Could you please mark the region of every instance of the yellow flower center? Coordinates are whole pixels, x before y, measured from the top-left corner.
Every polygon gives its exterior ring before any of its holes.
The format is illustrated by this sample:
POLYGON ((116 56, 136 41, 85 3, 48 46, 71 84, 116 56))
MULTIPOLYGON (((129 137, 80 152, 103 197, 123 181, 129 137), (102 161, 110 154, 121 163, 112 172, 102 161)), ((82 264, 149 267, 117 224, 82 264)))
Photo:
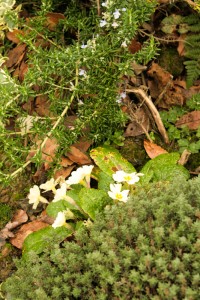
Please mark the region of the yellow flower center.
POLYGON ((119 200, 121 200, 123 197, 121 193, 117 193, 116 195, 116 199, 119 200))
POLYGON ((131 180, 131 176, 129 175, 125 176, 124 177, 124 178, 126 181, 130 181, 131 180))

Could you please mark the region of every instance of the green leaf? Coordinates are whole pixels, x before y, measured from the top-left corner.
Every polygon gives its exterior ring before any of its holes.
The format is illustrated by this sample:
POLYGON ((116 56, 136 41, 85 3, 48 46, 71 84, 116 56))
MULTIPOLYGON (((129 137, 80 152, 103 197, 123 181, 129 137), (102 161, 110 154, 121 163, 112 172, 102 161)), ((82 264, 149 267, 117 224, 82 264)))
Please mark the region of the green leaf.
POLYGON ((23 258, 28 258, 31 251, 33 251, 38 254, 42 253, 48 246, 50 240, 54 240, 56 244, 61 242, 72 234, 72 230, 69 229, 63 226, 54 229, 52 226, 48 226, 39 230, 28 235, 24 242, 23 247, 23 258))
POLYGON ((114 183, 114 182, 113 178, 109 175, 102 171, 100 171, 97 177, 98 183, 98 189, 106 191, 109 191, 110 189, 110 184, 113 183, 114 183))
POLYGON ((132 164, 128 162, 125 158, 123 158, 119 151, 114 148, 107 146, 103 146, 105 147, 98 147, 94 149, 91 150, 90 155, 95 162, 101 170, 110 176, 118 170, 122 170, 128 173, 136 172, 136 171, 132 164))
POLYGON ((188 170, 181 165, 178 165, 177 162, 178 161, 180 156, 179 153, 166 153, 160 155, 153 159, 147 162, 140 172, 145 174, 144 175, 144 176, 140 178, 140 182, 141 184, 145 184, 154 181, 154 182, 159 181, 168 181, 180 176, 185 178, 188 179, 190 175, 189 174, 188 170))
POLYGON ((65 200, 60 200, 56 202, 52 202, 47 206, 46 210, 47 214, 51 217, 56 218, 56 217, 58 213, 59 212, 64 211, 68 209, 72 210, 76 208, 75 207, 67 201, 65 200))
POLYGON ((97 190, 92 188, 88 189, 89 188, 84 188, 80 191, 79 196, 79 200, 80 198, 79 204, 83 210, 84 212, 88 214, 90 218, 94 220, 95 218, 96 213, 102 211, 105 206, 112 203, 112 201, 106 192, 102 190, 97 190))

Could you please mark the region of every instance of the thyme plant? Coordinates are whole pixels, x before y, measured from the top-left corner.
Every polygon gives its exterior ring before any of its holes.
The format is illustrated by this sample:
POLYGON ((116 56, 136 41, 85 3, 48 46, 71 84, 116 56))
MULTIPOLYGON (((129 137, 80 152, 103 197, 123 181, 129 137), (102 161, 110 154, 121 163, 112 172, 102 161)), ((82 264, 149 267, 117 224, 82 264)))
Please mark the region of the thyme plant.
POLYGON ((123 128, 127 118, 122 111, 118 102, 121 93, 126 93, 126 86, 123 79, 124 75, 132 75, 134 71, 131 64, 133 60, 144 65, 156 55, 157 47, 153 37, 145 41, 143 47, 139 52, 132 54, 128 51, 128 46, 132 38, 136 37, 139 26, 144 22, 148 21, 156 6, 157 1, 136 0, 124 1, 119 0, 115 1, 109 0, 104 2, 92 1, 87 5, 77 0, 68 1, 67 5, 61 2, 43 0, 39 1, 40 8, 35 11, 35 15, 27 21, 21 18, 18 25, 23 34, 19 35, 20 41, 26 45, 26 62, 29 70, 24 74, 24 79, 20 82, 18 78, 13 78, 10 71, 3 66, 0 72, 0 92, 1 96, 0 117, 0 153, 1 157, 0 168, 0 181, 6 185, 31 162, 40 166, 42 150, 48 138, 55 138, 59 146, 54 164, 59 162, 60 157, 80 136, 85 135, 96 144, 111 140, 115 132, 123 128), (25 103, 34 103, 37 96, 47 96, 49 107, 48 113, 41 117, 34 111, 27 112, 24 108, 25 103), (49 12, 62 12, 63 16, 57 26, 52 28, 47 23, 47 16, 49 12), (65 125, 68 115, 76 115, 75 125, 71 129, 65 125), (30 150, 34 148, 38 151, 31 160, 26 162, 26 158, 30 150), (40 148, 36 144, 36 140, 41 140, 40 148), (90 129, 85 131, 85 127, 90 129))

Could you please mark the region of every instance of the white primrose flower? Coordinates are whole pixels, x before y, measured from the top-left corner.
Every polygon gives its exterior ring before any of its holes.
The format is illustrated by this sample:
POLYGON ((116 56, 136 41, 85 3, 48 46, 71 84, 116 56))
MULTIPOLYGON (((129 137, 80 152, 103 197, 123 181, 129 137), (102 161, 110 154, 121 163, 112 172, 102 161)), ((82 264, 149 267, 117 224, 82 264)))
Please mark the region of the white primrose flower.
POLYGON ((75 171, 72 172, 70 177, 66 180, 66 184, 70 185, 75 184, 79 184, 79 183, 84 185, 84 178, 86 181, 87 185, 88 185, 90 181, 90 177, 92 170, 94 166, 92 165, 88 166, 86 165, 84 166, 79 168, 75 171))
POLYGON ((119 18, 121 14, 117 8, 113 14, 114 18, 114 19, 118 19, 119 18))
POLYGON ((52 225, 52 226, 54 229, 58 227, 64 226, 66 223, 66 218, 65 211, 61 211, 63 212, 58 212, 57 216, 53 224, 52 225))
POLYGON ((38 186, 36 185, 34 185, 33 188, 30 188, 30 193, 28 194, 29 204, 33 204, 33 209, 36 209, 39 203, 40 202, 44 203, 48 203, 47 199, 41 196, 40 194, 40 190, 38 186))
POLYGON ((125 190, 121 191, 122 185, 123 184, 110 184, 110 191, 108 191, 108 195, 114 200, 122 201, 123 202, 127 202, 128 198, 129 190, 125 190))
POLYGON ((113 22, 112 25, 113 28, 116 28, 120 25, 116 22, 113 22))
POLYGON ((141 173, 132 172, 134 173, 127 173, 121 170, 119 171, 118 171, 112 176, 115 181, 118 182, 126 182, 130 185, 134 184, 139 181, 140 178, 138 177, 145 175, 141 173))
POLYGON ((68 200, 68 198, 66 194, 67 190, 67 185, 65 181, 64 183, 62 183, 60 188, 56 190, 54 198, 52 202, 56 202, 60 200, 68 200))
POLYGON ((49 191, 53 191, 55 195, 56 190, 55 187, 57 184, 57 183, 52 177, 51 179, 47 181, 47 182, 40 185, 40 188, 44 190, 45 192, 49 191))
POLYGON ((107 23, 105 20, 101 20, 100 23, 100 27, 104 27, 107 23))

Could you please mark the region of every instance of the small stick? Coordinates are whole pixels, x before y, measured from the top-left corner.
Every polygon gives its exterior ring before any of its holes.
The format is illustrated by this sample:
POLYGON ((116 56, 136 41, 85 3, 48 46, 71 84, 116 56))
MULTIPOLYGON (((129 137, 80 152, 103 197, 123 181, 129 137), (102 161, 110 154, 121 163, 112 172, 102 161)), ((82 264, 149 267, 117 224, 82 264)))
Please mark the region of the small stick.
POLYGON ((125 91, 134 93, 142 98, 148 107, 151 112, 156 124, 158 129, 164 140, 166 144, 169 144, 169 139, 165 128, 162 121, 159 113, 151 99, 147 95, 141 88, 131 88, 133 89, 128 89, 125 91))

